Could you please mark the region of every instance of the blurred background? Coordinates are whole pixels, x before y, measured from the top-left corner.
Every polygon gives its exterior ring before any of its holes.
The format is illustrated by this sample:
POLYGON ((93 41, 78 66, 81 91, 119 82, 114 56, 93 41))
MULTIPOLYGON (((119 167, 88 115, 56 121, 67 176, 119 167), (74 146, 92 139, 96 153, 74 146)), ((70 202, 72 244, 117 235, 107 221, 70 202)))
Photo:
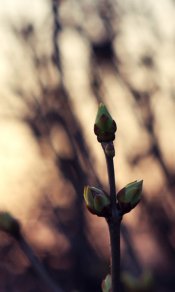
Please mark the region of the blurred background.
MULTIPOLYGON (((122 273, 127 273, 139 281, 147 275, 152 278, 151 287, 141 287, 139 291, 151 291, 168 292, 175 291, 175 198, 175 81, 175 0, 148 1, 136 0, 25 0, 0 0, 0 197, 0 209, 8 211, 21 221, 23 234, 52 276, 65 291, 96 292, 101 291, 101 282, 109 271, 109 236, 105 220, 92 215, 85 209, 83 198, 83 189, 86 184, 102 187, 108 192, 108 182, 103 152, 93 132, 93 126, 99 101, 105 103, 116 122, 118 127, 115 143, 116 150, 115 165, 117 190, 136 179, 144 179, 143 199, 137 208, 124 217, 121 230, 121 257, 122 273)), ((0 236, 0 291, 49 291, 38 278, 16 242, 1 231, 0 236)))

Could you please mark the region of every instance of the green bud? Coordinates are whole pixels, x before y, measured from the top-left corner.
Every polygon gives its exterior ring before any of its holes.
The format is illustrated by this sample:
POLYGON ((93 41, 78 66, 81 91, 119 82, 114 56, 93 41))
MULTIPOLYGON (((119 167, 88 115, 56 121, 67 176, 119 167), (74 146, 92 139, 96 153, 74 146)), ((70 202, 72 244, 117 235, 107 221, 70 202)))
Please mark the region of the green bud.
POLYGON ((89 211, 93 214, 95 214, 99 216, 104 217, 109 213, 110 207, 110 199, 108 195, 103 191, 97 188, 88 186, 85 186, 84 191, 84 197, 86 205, 89 211))
POLYGON ((115 121, 113 120, 106 107, 104 104, 100 103, 97 114, 94 127, 94 133, 96 134, 97 138, 97 139, 100 143, 103 142, 109 142, 114 140, 115 138, 115 133, 117 128, 116 125, 115 121))
POLYGON ((141 181, 135 181, 128 184, 118 192, 117 197, 119 207, 123 214, 126 213, 130 212, 139 202, 141 198, 143 180, 139 180, 141 181))
POLYGON ((10 213, 6 212, 0 212, 0 230, 4 231, 11 234, 12 235, 17 238, 19 235, 20 231, 20 227, 19 223, 16 219, 12 217, 10 213))
POLYGON ((103 281, 102 284, 102 292, 111 292, 112 288, 112 285, 111 276, 109 273, 103 281))

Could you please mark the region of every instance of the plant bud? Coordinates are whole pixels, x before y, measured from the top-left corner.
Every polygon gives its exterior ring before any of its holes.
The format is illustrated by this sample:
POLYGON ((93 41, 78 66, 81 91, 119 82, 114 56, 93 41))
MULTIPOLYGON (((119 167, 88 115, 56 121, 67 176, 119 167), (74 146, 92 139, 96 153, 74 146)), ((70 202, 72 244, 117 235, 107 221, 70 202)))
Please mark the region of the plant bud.
POLYGON ((102 291, 105 292, 111 292, 112 290, 112 285, 111 276, 109 273, 103 281, 102 284, 102 291))
POLYGON ((126 213, 130 212, 139 202, 141 198, 143 180, 139 180, 141 181, 135 181, 128 184, 122 189, 118 192, 117 197, 119 207, 123 214, 126 213))
POLYGON ((114 140, 115 138, 115 133, 117 128, 116 125, 115 121, 112 118, 107 109, 105 105, 101 103, 99 106, 95 122, 94 129, 94 133, 96 134, 97 138, 97 139, 100 143, 103 142, 109 142, 114 140))
POLYGON ((103 143, 105 144, 104 147, 104 151, 107 156, 113 158, 115 155, 115 151, 114 147, 113 142, 109 142, 107 143, 103 143))
POLYGON ((12 217, 10 213, 6 212, 0 212, 0 230, 4 231, 12 235, 17 238, 19 236, 20 232, 20 227, 19 223, 16 219, 12 217))
POLYGON ((89 211, 93 214, 95 214, 99 216, 104 217, 109 213, 110 209, 110 199, 108 195, 106 193, 99 189, 94 187, 86 186, 85 185, 84 192, 84 197, 86 205, 89 211))

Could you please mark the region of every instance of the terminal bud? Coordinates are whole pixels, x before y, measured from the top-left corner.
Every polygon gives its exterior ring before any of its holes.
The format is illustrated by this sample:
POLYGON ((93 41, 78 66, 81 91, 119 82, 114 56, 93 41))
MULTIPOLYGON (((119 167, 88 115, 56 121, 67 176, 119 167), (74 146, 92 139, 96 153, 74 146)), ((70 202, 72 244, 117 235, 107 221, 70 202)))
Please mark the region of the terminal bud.
POLYGON ((113 120, 106 107, 104 104, 100 103, 97 114, 94 127, 94 133, 96 134, 97 138, 97 139, 100 143, 103 142, 109 142, 114 140, 115 138, 115 133, 117 128, 116 125, 115 121, 113 120))

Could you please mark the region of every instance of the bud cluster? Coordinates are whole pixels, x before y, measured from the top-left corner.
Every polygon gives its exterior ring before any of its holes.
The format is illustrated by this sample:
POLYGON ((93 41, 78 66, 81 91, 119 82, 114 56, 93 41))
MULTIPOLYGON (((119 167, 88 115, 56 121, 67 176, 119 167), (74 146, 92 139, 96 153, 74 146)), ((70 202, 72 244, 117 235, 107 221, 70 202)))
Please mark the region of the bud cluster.
MULTIPOLYGON (((115 138, 115 134, 117 127, 115 122, 112 118, 107 109, 105 105, 101 103, 99 106, 94 126, 94 131, 97 137, 97 140, 101 143, 107 159, 115 157, 115 150, 113 142, 115 138)), ((103 191, 99 189, 94 187, 86 186, 84 189, 84 196, 86 205, 90 212, 97 215, 106 217, 111 215, 111 198, 103 191)), ((116 206, 120 214, 124 214, 130 212, 139 202, 141 198, 141 194, 142 190, 143 180, 135 181, 128 184, 117 193, 116 198, 116 206)), ((114 200, 115 203, 115 197, 114 200)))
MULTIPOLYGON (((103 191, 95 187, 85 186, 84 191, 84 197, 86 205, 89 211, 93 214, 104 217, 110 215, 110 211, 111 203, 109 195, 108 195, 103 191)), ((123 214, 127 213, 134 209, 136 205, 140 202, 142 190, 143 180, 139 180, 141 181, 135 181, 128 184, 117 193, 117 198, 116 196, 117 202, 117 207, 119 211, 123 214)))

